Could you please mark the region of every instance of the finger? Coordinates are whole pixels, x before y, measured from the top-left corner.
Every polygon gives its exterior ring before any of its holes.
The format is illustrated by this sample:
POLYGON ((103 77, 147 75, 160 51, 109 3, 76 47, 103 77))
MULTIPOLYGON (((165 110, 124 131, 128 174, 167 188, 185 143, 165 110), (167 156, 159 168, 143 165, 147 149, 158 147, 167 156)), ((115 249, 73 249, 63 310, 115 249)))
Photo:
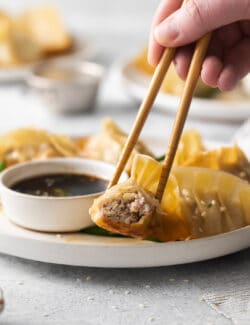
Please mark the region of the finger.
MULTIPOLYGON (((221 42, 216 33, 214 33, 210 42, 210 45, 208 50, 207 57, 204 61, 202 69, 202 80, 210 86, 215 87, 218 79, 218 75, 219 75, 223 67, 222 63, 220 64, 218 63, 222 61, 221 58, 223 53, 222 49, 221 42)), ((177 51, 176 57, 175 59, 177 72, 182 79, 186 79, 188 71, 192 58, 193 53, 194 45, 189 45, 179 48, 177 51)))
POLYGON ((212 38, 210 42, 209 48, 207 52, 207 55, 203 63, 201 73, 201 78, 205 84, 206 84, 211 87, 217 87, 217 84, 219 76, 222 71, 223 67, 223 62, 224 46, 223 42, 220 37, 220 35, 218 31, 213 33, 212 38))
POLYGON ((154 35, 154 28, 160 23, 167 17, 180 7, 182 0, 178 0, 174 1, 170 0, 163 0, 159 6, 154 16, 151 28, 149 40, 148 59, 149 63, 153 66, 156 66, 160 59, 164 49, 164 47, 162 46, 155 40, 154 35))
POLYGON ((239 81, 239 79, 236 73, 235 67, 233 66, 228 65, 224 67, 218 79, 217 85, 218 83, 218 88, 222 91, 229 91, 234 89, 238 83, 239 81))
POLYGON ((216 38, 217 46, 219 43, 219 47, 223 47, 226 51, 236 45, 242 38, 242 34, 241 28, 239 23, 233 23, 220 28, 215 32, 213 34, 216 38))
POLYGON ((164 50, 164 47, 160 45, 159 44, 159 43, 154 40, 153 36, 150 36, 148 51, 148 61, 151 66, 156 67, 156 66, 158 63, 159 62, 164 50))
POLYGON ((221 91, 225 91, 233 89, 239 81, 241 79, 250 72, 250 58, 249 54, 250 50, 250 39, 245 37, 239 44, 232 48, 229 54, 225 58, 225 62, 224 67, 219 76, 217 84, 221 91))
POLYGON ((206 84, 211 87, 215 88, 217 87, 218 79, 223 69, 223 65, 222 61, 219 57, 215 56, 210 56, 206 58, 203 64, 201 74, 201 78, 205 84, 206 84))
POLYGON ((193 51, 193 46, 191 45, 183 47, 182 47, 178 49, 174 60, 176 70, 180 78, 184 80, 186 79, 188 71, 192 57, 193 51))
POLYGON ((220 0, 189 0, 184 6, 166 18, 155 28, 154 34, 155 38, 162 46, 169 47, 173 47, 182 46, 195 41, 208 32, 236 21, 244 19, 247 6, 247 1, 241 1, 235 6, 235 0, 226 0, 228 1, 220 0))

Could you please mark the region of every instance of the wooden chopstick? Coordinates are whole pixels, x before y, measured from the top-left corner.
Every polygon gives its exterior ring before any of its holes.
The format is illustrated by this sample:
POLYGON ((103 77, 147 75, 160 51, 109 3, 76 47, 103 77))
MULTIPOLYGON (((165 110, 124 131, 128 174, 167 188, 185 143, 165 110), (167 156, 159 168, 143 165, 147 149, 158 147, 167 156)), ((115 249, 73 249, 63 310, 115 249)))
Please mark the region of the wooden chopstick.
MULTIPOLYGON (((167 153, 163 163, 162 171, 157 190, 156 197, 161 201, 173 162, 180 138, 188 112, 196 85, 200 74, 202 63, 210 41, 211 34, 207 34, 196 45, 185 86, 181 101, 177 114, 169 144, 167 153)), ((118 181, 127 163, 131 153, 137 142, 140 134, 150 111, 156 97, 159 91, 167 71, 175 54, 176 50, 175 48, 167 48, 164 52, 160 61, 156 68, 149 86, 148 91, 140 107, 131 131, 128 137, 122 152, 112 179, 107 188, 114 186, 118 181)), ((189 0, 184 0, 182 5, 186 3, 189 0)))
POLYGON ((208 33, 198 41, 194 51, 193 57, 191 63, 183 92, 181 100, 171 134, 169 143, 166 155, 163 163, 162 170, 157 190, 156 197, 160 202, 164 192, 165 187, 167 183, 174 159, 179 142, 183 129, 187 116, 194 92, 199 78, 202 66, 203 61, 206 54, 207 50, 211 37, 211 33, 208 33))
POLYGON ((156 68, 151 81, 149 87, 148 91, 140 107, 136 118, 131 131, 128 137, 122 152, 112 179, 107 187, 109 188, 113 186, 118 182, 121 175, 126 165, 132 151, 137 142, 139 136, 147 118, 155 99, 159 91, 167 71, 175 54, 175 48, 165 50, 161 59, 159 63, 156 68))
MULTIPOLYGON (((124 169, 129 159, 131 153, 133 149, 137 142, 143 127, 157 95, 159 91, 165 76, 174 57, 176 50, 174 47, 165 49, 160 61, 155 70, 152 78, 146 95, 140 107, 131 131, 128 137, 120 157, 115 170, 113 177, 108 185, 108 189, 109 188, 117 184, 124 169)), ((189 0, 183 0, 182 5, 186 3, 189 0)))

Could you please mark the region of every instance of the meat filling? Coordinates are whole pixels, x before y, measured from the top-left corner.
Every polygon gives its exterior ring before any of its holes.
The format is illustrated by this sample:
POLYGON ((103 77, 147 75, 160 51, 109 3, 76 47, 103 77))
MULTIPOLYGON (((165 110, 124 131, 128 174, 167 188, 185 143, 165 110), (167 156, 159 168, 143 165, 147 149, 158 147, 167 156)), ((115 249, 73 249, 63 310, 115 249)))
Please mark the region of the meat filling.
POLYGON ((126 192, 121 197, 105 203, 102 208, 103 216, 109 218, 113 221, 124 223, 128 225, 133 223, 137 223, 144 216, 148 216, 153 214, 155 210, 155 206, 149 203, 142 193, 138 192, 126 192))

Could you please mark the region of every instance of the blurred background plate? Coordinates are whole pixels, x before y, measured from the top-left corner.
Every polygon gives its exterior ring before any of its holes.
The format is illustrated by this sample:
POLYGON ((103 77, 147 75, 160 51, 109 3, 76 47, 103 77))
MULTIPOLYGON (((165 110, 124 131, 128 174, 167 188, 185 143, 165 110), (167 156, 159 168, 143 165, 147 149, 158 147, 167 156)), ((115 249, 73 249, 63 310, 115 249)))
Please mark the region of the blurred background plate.
MULTIPOLYGON (((250 100, 237 100, 209 98, 202 98, 194 97, 191 106, 189 116, 192 117, 204 119, 215 119, 227 121, 241 121, 250 117, 250 100)), ((120 73, 120 76, 123 87, 130 97, 137 101, 138 103, 142 101, 147 91, 150 80, 150 76, 147 75, 138 70, 132 63, 120 63, 117 67, 120 73)), ((180 97, 161 92, 158 96, 155 102, 155 108, 163 112, 175 114, 179 103, 179 98, 180 97)))
MULTIPOLYGON (((2 67, 0 69, 0 83, 6 83, 17 82, 25 80, 29 74, 31 70, 36 64, 46 61, 51 59, 48 58, 41 61, 33 62, 29 64, 25 64, 6 68, 2 67)), ((76 57, 84 60, 89 59, 94 56, 95 52, 95 46, 89 41, 78 36, 74 35, 74 49, 70 52, 51 57, 54 61, 57 58, 72 58, 76 57)))

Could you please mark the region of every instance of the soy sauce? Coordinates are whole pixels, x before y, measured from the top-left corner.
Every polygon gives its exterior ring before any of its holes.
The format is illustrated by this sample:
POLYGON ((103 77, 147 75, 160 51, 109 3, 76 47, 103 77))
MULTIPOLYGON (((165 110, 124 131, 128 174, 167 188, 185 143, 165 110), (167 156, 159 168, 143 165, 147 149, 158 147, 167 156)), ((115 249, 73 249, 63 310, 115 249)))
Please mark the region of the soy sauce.
POLYGON ((96 193, 104 191, 107 187, 108 181, 97 177, 88 175, 80 174, 49 174, 25 179, 18 182, 10 188, 16 191, 21 193, 28 194, 37 196, 60 197, 68 197, 84 195, 96 193))

